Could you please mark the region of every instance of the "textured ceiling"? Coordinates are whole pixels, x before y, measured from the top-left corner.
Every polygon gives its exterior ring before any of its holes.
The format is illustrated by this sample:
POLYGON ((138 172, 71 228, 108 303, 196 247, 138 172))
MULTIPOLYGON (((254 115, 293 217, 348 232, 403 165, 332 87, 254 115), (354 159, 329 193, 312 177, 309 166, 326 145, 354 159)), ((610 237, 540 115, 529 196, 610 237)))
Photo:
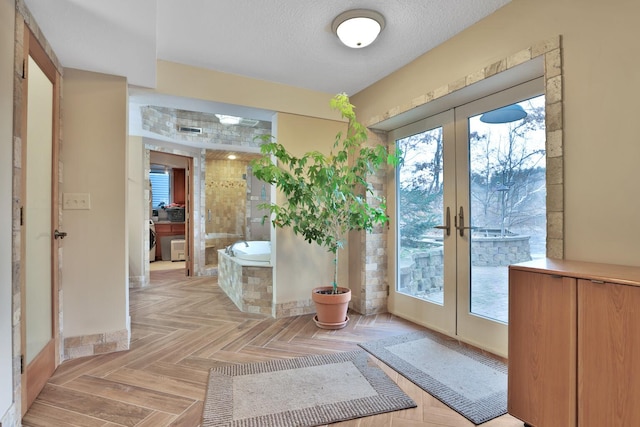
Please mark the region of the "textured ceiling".
POLYGON ((126 76, 130 84, 150 88, 155 86, 156 58, 334 94, 344 92, 352 95, 408 63, 509 2, 511 0, 364 0, 356 1, 316 0, 83 0, 24 0, 64 66, 117 75, 126 76), (374 44, 362 49, 348 49, 330 31, 332 20, 341 12, 355 8, 377 9, 386 19, 386 27, 374 44))
POLYGON ((218 113, 271 122, 273 112, 241 106, 171 96, 155 93, 157 60, 165 60, 332 94, 344 92, 352 95, 400 68, 511 1, 505 0, 170 0, 24 0, 63 66, 126 77, 129 84, 129 133, 172 143, 202 147, 199 142, 187 142, 145 130, 142 124, 141 110, 145 105, 208 113, 218 113), (350 9, 373 9, 384 15, 386 26, 374 44, 361 49, 351 49, 343 46, 331 31, 331 23, 338 14, 350 9))

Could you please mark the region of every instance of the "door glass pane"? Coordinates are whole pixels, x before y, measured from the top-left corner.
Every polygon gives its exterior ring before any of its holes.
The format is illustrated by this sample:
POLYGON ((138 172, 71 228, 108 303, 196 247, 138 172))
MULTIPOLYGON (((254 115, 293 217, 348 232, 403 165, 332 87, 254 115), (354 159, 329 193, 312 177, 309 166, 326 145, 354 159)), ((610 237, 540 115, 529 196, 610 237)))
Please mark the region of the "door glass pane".
POLYGON ((443 128, 439 127, 397 141, 398 148, 402 151, 402 163, 398 169, 399 215, 399 238, 398 243, 399 267, 398 292, 442 305, 444 300, 443 295, 443 279, 444 275, 443 254, 443 231, 432 227, 444 224, 443 205, 443 128))
POLYGON ((544 95, 517 104, 524 110, 518 119, 508 122, 501 118, 490 117, 499 110, 469 118, 469 134, 470 224, 473 228, 471 232, 471 285, 470 311, 475 314, 506 323, 508 319, 508 265, 546 256, 546 173, 544 95))
POLYGON ((29 70, 27 106, 26 179, 25 222, 25 245, 26 327, 26 360, 28 364, 39 353, 52 337, 51 253, 52 243, 52 197, 51 193, 52 153, 53 85, 30 56, 29 61, 29 70))

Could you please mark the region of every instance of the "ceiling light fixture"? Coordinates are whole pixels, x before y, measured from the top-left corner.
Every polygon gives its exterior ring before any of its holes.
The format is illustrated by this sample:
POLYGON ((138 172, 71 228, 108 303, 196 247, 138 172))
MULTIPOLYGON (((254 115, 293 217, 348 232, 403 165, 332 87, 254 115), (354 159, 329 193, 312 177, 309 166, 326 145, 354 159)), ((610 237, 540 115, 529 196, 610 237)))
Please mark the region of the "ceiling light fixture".
POLYGON ((528 115, 521 106, 517 104, 511 104, 485 113, 481 115, 480 120, 485 123, 495 124, 499 124, 513 122, 524 118, 528 115))
POLYGON ((230 154, 226 157, 231 160, 235 160, 237 158, 236 155, 232 154, 230 154))
POLYGON ((383 16, 379 13, 375 11, 364 9, 354 9, 342 13, 333 20, 332 26, 332 30, 345 45, 351 48, 362 48, 371 44, 385 27, 385 21, 383 16))
POLYGON ((236 125, 240 123, 241 119, 240 117, 219 114, 215 114, 221 124, 228 125, 236 125))

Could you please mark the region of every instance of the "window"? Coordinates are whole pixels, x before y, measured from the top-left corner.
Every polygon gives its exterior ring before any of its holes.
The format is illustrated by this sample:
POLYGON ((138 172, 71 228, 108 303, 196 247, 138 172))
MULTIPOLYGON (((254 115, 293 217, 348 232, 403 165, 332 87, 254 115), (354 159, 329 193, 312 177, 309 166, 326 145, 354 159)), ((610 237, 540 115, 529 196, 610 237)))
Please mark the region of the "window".
POLYGON ((162 171, 160 172, 152 170, 149 175, 151 184, 152 198, 152 205, 154 208, 158 207, 160 203, 164 203, 167 206, 170 202, 170 173, 162 171))

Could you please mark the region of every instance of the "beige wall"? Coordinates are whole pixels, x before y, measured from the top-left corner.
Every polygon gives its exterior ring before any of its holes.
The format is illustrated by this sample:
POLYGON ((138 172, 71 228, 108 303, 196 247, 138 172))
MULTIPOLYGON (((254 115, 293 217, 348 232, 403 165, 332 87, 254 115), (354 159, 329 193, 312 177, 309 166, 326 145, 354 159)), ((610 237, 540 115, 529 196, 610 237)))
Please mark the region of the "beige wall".
POLYGON ((570 259, 634 265, 640 265, 640 228, 636 225, 640 214, 640 191, 637 171, 640 154, 635 118, 637 99, 633 94, 640 93, 640 59, 635 34, 636 20, 640 13, 640 3, 628 0, 615 0, 611 2, 569 0, 513 0, 510 4, 412 63, 354 96, 352 100, 358 107, 359 119, 365 122, 370 118, 411 103, 417 96, 446 85, 474 72, 499 59, 558 35, 563 37, 565 160, 565 258, 570 259))
POLYGON ((12 151, 13 103, 13 79, 15 4, 14 0, 0 0, 0 95, 0 152, 0 205, 4 207, 0 212, 0 424, 8 421, 8 417, 12 415, 7 413, 13 402, 12 324, 12 232, 12 214, 13 210, 12 191, 12 163, 13 155, 12 151))
POLYGON ((257 108, 266 110, 340 120, 340 115, 327 107, 333 94, 329 94, 250 78, 203 69, 165 61, 158 61, 157 80, 156 92, 172 95, 257 108))
MULTIPOLYGON (((326 249, 315 244, 308 244, 302 237, 294 235, 290 228, 276 230, 275 236, 276 258, 276 267, 274 272, 275 304, 286 302, 310 299, 312 288, 319 286, 329 286, 333 280, 333 261, 332 254, 328 253, 326 249)), ((346 131, 346 124, 334 121, 281 113, 277 117, 275 127, 276 139, 288 148, 293 155, 299 156, 308 151, 315 150, 328 153, 334 141, 337 131, 346 131)), ((339 258, 339 286, 347 286, 348 273, 347 249, 345 249, 339 258)), ((284 196, 278 193, 276 200, 282 200, 284 196)), ((329 109, 328 101, 325 109, 329 109)))
POLYGON ((63 90, 63 126, 62 159, 64 164, 62 193, 89 193, 91 198, 91 210, 63 210, 64 229, 69 235, 64 241, 64 258, 62 280, 64 310, 63 329, 66 338, 128 329, 127 210, 127 83, 125 78, 65 68, 63 90))

